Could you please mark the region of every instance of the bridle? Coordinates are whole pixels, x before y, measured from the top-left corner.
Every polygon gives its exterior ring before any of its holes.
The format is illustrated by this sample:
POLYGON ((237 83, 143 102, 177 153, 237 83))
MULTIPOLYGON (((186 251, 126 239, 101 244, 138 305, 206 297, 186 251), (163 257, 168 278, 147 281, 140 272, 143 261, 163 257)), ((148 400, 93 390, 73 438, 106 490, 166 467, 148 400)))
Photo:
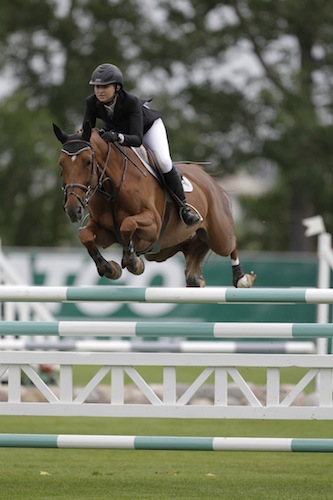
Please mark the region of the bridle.
POLYGON ((96 191, 101 190, 105 181, 110 179, 104 177, 105 171, 109 160, 110 152, 110 148, 108 148, 108 153, 103 170, 99 173, 100 168, 96 160, 93 147, 91 143, 82 139, 75 139, 64 142, 61 151, 71 157, 73 162, 77 156, 84 151, 89 150, 91 151, 91 168, 89 181, 85 184, 77 183, 71 183, 61 186, 64 193, 63 207, 66 205, 68 197, 72 195, 75 196, 83 208, 86 208, 89 203, 96 192, 96 191), (81 196, 73 189, 80 188, 85 193, 81 196), (95 186, 93 188, 93 181, 95 174, 99 177, 98 178, 95 186))

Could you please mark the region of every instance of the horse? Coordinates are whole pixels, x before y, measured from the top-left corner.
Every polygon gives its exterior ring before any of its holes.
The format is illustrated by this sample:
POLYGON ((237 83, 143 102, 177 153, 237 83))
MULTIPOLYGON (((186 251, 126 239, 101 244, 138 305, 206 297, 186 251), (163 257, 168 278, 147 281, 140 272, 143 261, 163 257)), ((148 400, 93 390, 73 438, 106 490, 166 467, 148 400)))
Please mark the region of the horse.
POLYGON ((185 278, 187 287, 202 287, 206 285, 202 272, 203 260, 209 251, 231 259, 233 286, 240 288, 250 288, 256 279, 254 272, 245 274, 239 259, 230 201, 225 191, 200 165, 188 162, 178 163, 179 172, 190 188, 187 197, 188 204, 201 215, 201 220, 196 226, 188 227, 181 220, 176 203, 168 193, 159 175, 149 166, 152 162, 146 161, 136 148, 124 147, 119 143, 108 143, 102 139, 98 129, 94 128, 87 121, 80 132, 67 134, 53 123, 54 133, 62 145, 59 161, 64 195, 63 208, 70 221, 75 223, 83 220, 86 208, 90 215, 86 225, 80 229, 79 238, 93 260, 100 276, 115 280, 121 278, 123 268, 136 275, 143 274, 145 267, 142 257, 149 261, 163 262, 181 251, 185 258, 185 278), (107 261, 99 251, 117 243, 122 247, 121 266, 113 260, 107 261))

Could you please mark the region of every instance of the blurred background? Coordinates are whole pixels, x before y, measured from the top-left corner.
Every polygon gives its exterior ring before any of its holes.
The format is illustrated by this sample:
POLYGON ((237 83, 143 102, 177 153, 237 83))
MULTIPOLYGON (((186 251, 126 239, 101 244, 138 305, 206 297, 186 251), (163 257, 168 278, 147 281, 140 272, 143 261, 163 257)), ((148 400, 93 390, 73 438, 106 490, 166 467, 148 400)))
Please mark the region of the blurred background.
POLYGON ((4 247, 72 247, 78 245, 77 228, 69 223, 63 211, 58 162, 59 144, 52 131, 53 121, 69 133, 80 128, 85 106, 85 99, 93 90, 88 83, 92 72, 99 63, 109 62, 118 65, 124 73, 126 89, 143 98, 154 98, 150 106, 161 110, 168 131, 173 160, 209 161, 205 168, 226 188, 232 198, 240 250, 255 252, 314 252, 317 239, 305 237, 301 219, 319 214, 323 216, 328 231, 333 232, 332 200, 333 196, 333 3, 328 0, 266 0, 177 0, 5 0, 0 3, 0 237, 4 247))

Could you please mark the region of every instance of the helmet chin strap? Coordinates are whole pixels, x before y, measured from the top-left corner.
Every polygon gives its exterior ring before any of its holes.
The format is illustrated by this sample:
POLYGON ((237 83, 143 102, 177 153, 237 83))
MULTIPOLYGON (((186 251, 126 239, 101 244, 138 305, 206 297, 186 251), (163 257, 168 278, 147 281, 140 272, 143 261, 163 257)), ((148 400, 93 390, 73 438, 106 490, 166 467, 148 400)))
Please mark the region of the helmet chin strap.
POLYGON ((108 106, 112 105, 116 101, 118 94, 121 89, 121 86, 118 86, 118 83, 115 90, 115 93, 112 99, 109 101, 105 103, 104 104, 108 106))
POLYGON ((104 102, 104 105, 109 106, 111 106, 115 101, 115 97, 113 97, 110 101, 104 102))

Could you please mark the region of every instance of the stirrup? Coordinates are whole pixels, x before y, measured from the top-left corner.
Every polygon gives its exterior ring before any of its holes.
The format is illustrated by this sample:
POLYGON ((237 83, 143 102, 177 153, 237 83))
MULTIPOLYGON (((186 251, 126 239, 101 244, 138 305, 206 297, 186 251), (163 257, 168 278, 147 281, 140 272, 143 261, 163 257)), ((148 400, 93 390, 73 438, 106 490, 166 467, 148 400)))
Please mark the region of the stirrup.
POLYGON ((203 221, 203 218, 200 213, 196 208, 191 205, 187 203, 183 203, 185 204, 179 209, 179 216, 181 220, 186 226, 190 227, 190 226, 198 224, 203 221), (196 220, 189 224, 184 220, 183 213, 182 213, 184 209, 187 209, 191 211, 189 213, 193 216, 191 217, 196 217, 196 220))

